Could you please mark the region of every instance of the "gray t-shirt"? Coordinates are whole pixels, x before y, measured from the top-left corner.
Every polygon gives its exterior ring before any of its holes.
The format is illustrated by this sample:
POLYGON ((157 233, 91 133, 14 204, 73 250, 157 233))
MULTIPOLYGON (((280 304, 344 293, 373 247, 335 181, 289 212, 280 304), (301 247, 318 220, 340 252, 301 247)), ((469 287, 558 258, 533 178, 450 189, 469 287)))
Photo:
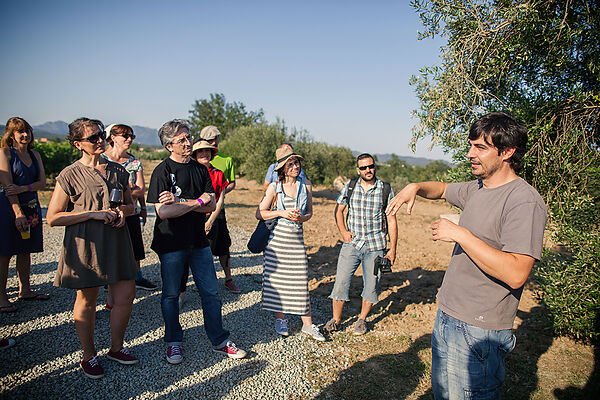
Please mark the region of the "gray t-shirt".
MULTIPOLYGON (((507 252, 528 255, 539 260, 542 253, 544 231, 547 218, 547 210, 544 201, 534 188, 522 179, 518 178, 499 187, 489 189, 484 187, 480 180, 450 184, 446 190, 446 201, 463 210, 459 225, 466 228, 477 237, 492 247, 507 252)), ((446 272, 441 288, 437 295, 439 308, 444 312, 468 324, 491 330, 511 329, 513 324, 523 288, 513 289, 505 283, 483 272, 462 249, 460 245, 455 244, 451 260, 446 272)))

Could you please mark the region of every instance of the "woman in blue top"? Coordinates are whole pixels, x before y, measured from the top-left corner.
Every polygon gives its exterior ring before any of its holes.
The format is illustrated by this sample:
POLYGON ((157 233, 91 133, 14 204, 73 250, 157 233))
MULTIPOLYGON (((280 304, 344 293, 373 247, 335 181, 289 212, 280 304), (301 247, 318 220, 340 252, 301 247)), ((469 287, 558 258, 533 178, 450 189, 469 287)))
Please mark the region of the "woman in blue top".
POLYGON ((319 341, 326 340, 312 322, 308 284, 308 263, 303 237, 303 223, 312 218, 312 190, 310 184, 299 178, 302 157, 296 154, 289 148, 281 148, 276 151, 277 165, 275 169, 279 174, 279 182, 270 184, 256 212, 257 219, 267 219, 278 218, 278 223, 272 233, 264 254, 263 289, 262 309, 275 312, 275 331, 283 336, 289 336, 288 325, 283 313, 300 315, 303 323, 302 332, 319 341), (274 198, 276 206, 270 211, 274 198))
POLYGON ((6 288, 9 263, 12 256, 16 255, 16 267, 19 283, 19 299, 28 300, 47 300, 50 296, 32 291, 30 285, 30 273, 31 259, 30 252, 43 252, 42 233, 42 217, 37 192, 45 187, 46 183, 45 171, 39 153, 33 150, 33 130, 30 124, 20 117, 13 117, 7 121, 0 149, 0 182, 3 186, 0 190, 0 219, 3 223, 0 232, 0 312, 12 312, 17 311, 16 306, 8 300, 6 288))

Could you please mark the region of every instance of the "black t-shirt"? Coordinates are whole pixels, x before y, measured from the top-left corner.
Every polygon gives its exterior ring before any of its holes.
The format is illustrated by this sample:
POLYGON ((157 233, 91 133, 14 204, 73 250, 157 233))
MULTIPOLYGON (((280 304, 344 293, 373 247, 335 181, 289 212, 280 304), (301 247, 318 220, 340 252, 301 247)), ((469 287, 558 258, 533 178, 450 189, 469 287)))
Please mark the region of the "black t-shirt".
MULTIPOLYGON (((168 158, 156 166, 152 174, 147 197, 147 203, 158 203, 159 194, 164 191, 172 192, 181 199, 196 199, 206 192, 214 193, 211 179, 207 168, 193 159, 184 164, 176 162, 168 158)), ((156 253, 164 253, 191 248, 202 248, 209 245, 205 232, 205 213, 191 211, 177 218, 161 219, 157 213, 154 229, 154 234, 151 247, 156 253)))

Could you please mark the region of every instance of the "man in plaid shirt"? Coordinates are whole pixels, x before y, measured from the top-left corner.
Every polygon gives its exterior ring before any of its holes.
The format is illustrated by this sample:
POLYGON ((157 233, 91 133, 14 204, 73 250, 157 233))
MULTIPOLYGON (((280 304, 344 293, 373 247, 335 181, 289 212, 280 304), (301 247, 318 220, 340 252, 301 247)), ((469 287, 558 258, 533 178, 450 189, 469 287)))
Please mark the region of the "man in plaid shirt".
POLYGON ((363 277, 362 305, 360 314, 352 329, 355 335, 361 335, 366 333, 367 329, 365 320, 373 304, 378 302, 378 284, 380 273, 374 274, 374 264, 376 256, 383 256, 387 245, 385 219, 389 233, 390 241, 390 249, 385 255, 393 264, 395 259, 397 239, 397 224, 395 216, 386 215, 382 205, 393 198, 393 190, 389 190, 388 199, 384 203, 384 183, 376 177, 376 167, 373 157, 368 154, 362 154, 357 157, 357 172, 360 178, 355 186, 349 201, 347 227, 344 217, 344 211, 348 203, 350 181, 346 183, 338 198, 335 213, 336 222, 342 238, 343 244, 339 255, 335 283, 330 297, 333 302, 333 318, 326 323, 325 330, 331 332, 339 330, 344 302, 349 300, 348 296, 351 279, 358 266, 362 263, 363 277))

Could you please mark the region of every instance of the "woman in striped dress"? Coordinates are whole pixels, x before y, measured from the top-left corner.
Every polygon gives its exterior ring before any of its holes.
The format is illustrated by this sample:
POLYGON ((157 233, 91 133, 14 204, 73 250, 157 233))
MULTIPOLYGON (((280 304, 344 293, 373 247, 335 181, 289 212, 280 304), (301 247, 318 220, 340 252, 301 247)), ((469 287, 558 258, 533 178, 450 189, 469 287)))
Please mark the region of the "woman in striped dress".
POLYGON ((276 318, 275 329, 279 335, 288 336, 288 325, 284 313, 300 315, 303 323, 302 332, 319 341, 326 340, 317 327, 312 323, 308 285, 308 262, 304 244, 302 224, 312 218, 312 195, 310 183, 298 178, 301 168, 302 157, 296 154, 289 148, 279 148, 276 153, 278 163, 275 169, 279 175, 279 182, 270 184, 257 210, 256 217, 264 220, 278 218, 278 223, 272 233, 264 255, 263 288, 262 309, 274 312, 276 318), (270 210, 274 200, 276 205, 270 210))

